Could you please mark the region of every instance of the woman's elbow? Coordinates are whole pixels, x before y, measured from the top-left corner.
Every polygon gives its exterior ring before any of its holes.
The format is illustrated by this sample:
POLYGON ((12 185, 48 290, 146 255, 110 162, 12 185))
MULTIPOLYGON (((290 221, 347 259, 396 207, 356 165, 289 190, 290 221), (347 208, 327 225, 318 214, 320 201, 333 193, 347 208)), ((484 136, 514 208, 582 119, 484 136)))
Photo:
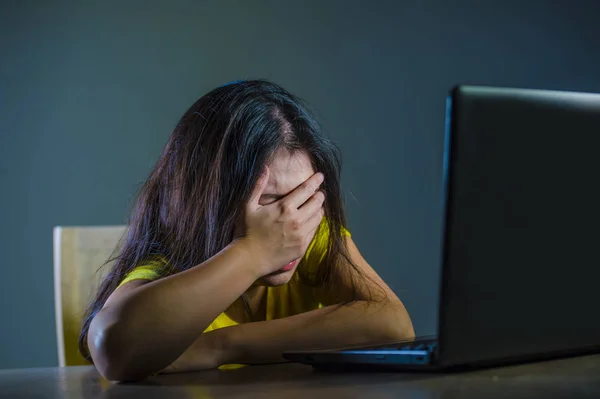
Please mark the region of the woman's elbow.
POLYGON ((415 338, 415 332, 409 315, 404 305, 400 302, 389 302, 385 307, 387 311, 383 312, 385 316, 383 332, 386 336, 382 339, 389 341, 389 342, 411 340, 415 338))
POLYGON ((147 376, 135 371, 135 368, 129 359, 133 358, 128 353, 127 346, 122 343, 122 335, 118 326, 114 323, 106 323, 99 314, 91 323, 87 341, 89 350, 95 366, 102 376, 108 380, 115 382, 122 382, 140 380, 147 376))

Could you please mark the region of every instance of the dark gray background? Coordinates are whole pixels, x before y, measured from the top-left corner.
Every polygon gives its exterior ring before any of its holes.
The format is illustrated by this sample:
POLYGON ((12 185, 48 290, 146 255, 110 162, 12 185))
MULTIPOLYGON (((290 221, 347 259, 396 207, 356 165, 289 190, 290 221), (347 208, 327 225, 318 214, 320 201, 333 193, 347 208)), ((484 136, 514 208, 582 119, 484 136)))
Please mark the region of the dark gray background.
POLYGON ((0 6, 0 249, 3 275, 0 279, 0 368, 57 365, 54 320, 52 270, 52 227, 56 225, 103 225, 124 223, 133 194, 151 168, 177 119, 196 98, 215 86, 234 79, 267 77, 311 102, 328 132, 339 143, 344 156, 343 183, 349 215, 349 226, 362 253, 406 303, 419 335, 435 332, 441 213, 441 167, 445 95, 458 82, 600 92, 600 1, 479 1, 175 1, 49 2, 41 1, 3 1, 0 6))

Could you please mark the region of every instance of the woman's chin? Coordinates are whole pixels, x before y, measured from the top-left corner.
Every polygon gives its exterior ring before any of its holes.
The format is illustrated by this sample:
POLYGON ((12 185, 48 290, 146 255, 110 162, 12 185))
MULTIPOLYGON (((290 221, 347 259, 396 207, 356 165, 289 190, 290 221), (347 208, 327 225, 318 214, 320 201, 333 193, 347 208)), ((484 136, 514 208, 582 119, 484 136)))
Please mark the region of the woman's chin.
POLYGON ((282 272, 277 274, 273 274, 262 277, 258 282, 259 285, 270 286, 272 287, 279 286, 286 284, 290 281, 295 271, 291 270, 291 271, 282 272))
POLYGON ((300 261, 300 259, 295 260, 281 269, 270 274, 263 276, 262 278, 255 282, 255 285, 268 286, 274 287, 279 286, 286 284, 290 281, 293 276, 300 261))
POLYGON ((276 286, 280 286, 288 283, 292 278, 296 270, 295 264, 292 269, 288 270, 281 270, 264 276, 256 282, 258 285, 275 287, 276 286))

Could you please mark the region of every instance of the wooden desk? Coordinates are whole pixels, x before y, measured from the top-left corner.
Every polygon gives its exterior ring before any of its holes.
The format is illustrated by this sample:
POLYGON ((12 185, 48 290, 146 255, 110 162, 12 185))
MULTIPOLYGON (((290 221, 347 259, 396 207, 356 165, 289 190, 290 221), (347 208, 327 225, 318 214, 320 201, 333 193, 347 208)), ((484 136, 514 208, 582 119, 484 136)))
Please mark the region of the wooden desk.
POLYGON ((416 398, 420 399, 441 398, 600 398, 600 355, 594 355, 532 364, 452 374, 400 373, 341 373, 317 372, 306 366, 295 364, 256 366, 230 371, 210 371, 198 373, 159 376, 138 384, 112 384, 101 378, 94 368, 85 366, 78 367, 12 370, 0 370, 0 398, 7 398, 155 398, 282 398, 286 399, 305 398, 416 398))

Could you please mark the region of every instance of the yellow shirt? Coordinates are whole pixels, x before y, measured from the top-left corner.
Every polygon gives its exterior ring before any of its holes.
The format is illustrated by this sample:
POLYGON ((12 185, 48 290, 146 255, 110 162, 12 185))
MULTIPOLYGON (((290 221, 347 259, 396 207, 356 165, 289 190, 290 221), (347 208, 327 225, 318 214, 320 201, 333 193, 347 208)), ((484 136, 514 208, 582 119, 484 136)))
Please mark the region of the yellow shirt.
MULTIPOLYGON (((266 288, 266 320, 278 319, 320 308, 322 305, 319 300, 318 288, 311 287, 302 283, 297 271, 288 283, 280 286, 266 288)), ((326 254, 329 234, 328 226, 324 218, 303 259, 305 270, 314 271, 326 254)), ((133 280, 156 280, 159 276, 159 268, 164 265, 158 261, 152 261, 137 267, 125 276, 119 286, 133 280)), ((239 324, 223 312, 206 328, 205 332, 239 324)), ((342 235, 351 236, 347 229, 342 228, 342 235)))

